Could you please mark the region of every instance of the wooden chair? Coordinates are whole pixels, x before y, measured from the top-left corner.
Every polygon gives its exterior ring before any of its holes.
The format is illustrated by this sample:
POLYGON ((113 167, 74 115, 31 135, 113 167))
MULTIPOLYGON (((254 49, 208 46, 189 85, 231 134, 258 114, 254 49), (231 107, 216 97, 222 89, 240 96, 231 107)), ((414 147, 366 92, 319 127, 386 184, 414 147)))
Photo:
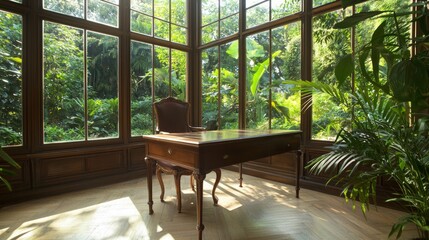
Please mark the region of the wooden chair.
MULTIPOLYGON (((196 131, 205 131, 205 128, 199 127, 191 127, 188 122, 190 104, 176 99, 172 97, 168 97, 157 102, 155 102, 153 106, 156 119, 156 134, 171 133, 189 132, 196 131)), ((180 180, 183 175, 191 175, 191 186, 193 191, 195 191, 192 174, 192 170, 161 161, 157 161, 156 166, 156 175, 161 187, 161 193, 160 198, 163 203, 165 190, 162 178, 162 173, 172 175, 174 175, 174 179, 176 188, 177 200, 177 207, 179 214, 181 211, 181 187, 180 180)), ((217 205, 218 199, 215 195, 215 191, 220 180, 221 176, 221 170, 219 169, 212 170, 216 173, 216 179, 213 187, 212 194, 214 205, 217 205)))

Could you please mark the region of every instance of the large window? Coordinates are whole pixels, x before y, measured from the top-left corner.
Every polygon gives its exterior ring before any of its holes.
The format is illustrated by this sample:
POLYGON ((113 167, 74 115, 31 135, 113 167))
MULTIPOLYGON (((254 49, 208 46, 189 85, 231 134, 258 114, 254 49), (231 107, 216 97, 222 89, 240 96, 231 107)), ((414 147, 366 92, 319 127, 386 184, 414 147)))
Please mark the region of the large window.
MULTIPOLYGON (((335 23, 343 19, 345 13, 342 9, 336 11, 327 13, 313 17, 313 55, 312 60, 313 64, 312 75, 312 81, 327 83, 332 85, 336 84, 336 79, 334 73, 335 66, 340 58, 348 53, 351 53, 351 41, 350 30, 337 30, 332 28, 335 23)), ((349 126, 351 117, 350 113, 351 109, 344 109, 336 102, 330 98, 328 94, 320 93, 322 94, 313 94, 312 121, 311 133, 313 139, 322 140, 334 140, 341 128, 349 126)), ((343 86, 342 91, 351 91, 351 85, 343 86)))
POLYGON ((292 90, 291 86, 285 84, 285 80, 297 80, 301 78, 301 32, 299 23, 293 23, 287 25, 253 35, 246 38, 246 122, 246 128, 267 129, 273 128, 282 129, 300 129, 300 93, 292 90))
POLYGON ((185 101, 186 99, 186 84, 187 56, 186 52, 136 41, 132 41, 131 46, 131 134, 134 136, 153 133, 152 103, 165 97, 172 96, 185 101))
POLYGON ((221 129, 238 129, 238 115, 239 108, 238 99, 238 41, 234 41, 220 46, 207 49, 202 52, 202 86, 202 101, 203 105, 202 110, 202 122, 205 127, 212 128, 216 125, 221 129))
POLYGON ((21 145, 23 142, 23 122, 22 99, 22 18, 20 15, 14 14, 0 10, 0 92, 0 146, 11 145, 21 145))
POLYGON ((48 143, 53 142, 118 137, 119 102, 118 95, 118 38, 111 36, 44 21, 44 92, 44 141, 48 143))

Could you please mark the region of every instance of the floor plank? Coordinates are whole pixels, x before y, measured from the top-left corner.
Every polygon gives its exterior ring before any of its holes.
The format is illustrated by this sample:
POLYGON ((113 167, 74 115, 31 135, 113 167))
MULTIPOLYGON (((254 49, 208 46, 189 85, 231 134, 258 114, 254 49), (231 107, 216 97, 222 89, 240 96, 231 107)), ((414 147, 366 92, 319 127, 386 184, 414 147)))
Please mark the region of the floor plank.
MULTIPOLYGON (((146 177, 121 183, 25 202, 0 209, 0 239, 40 239, 47 240, 54 239, 89 240, 120 239, 197 239, 196 222, 195 196, 189 186, 188 177, 182 177, 182 213, 177 213, 174 184, 171 176, 165 176, 166 193, 165 204, 159 201, 159 185, 154 177, 154 215, 148 215, 146 177)), ((304 189, 300 193, 300 199, 294 198, 294 186, 286 185, 245 175, 243 188, 238 187, 237 173, 223 170, 221 181, 218 188, 219 205, 214 207, 210 193, 215 176, 213 172, 207 176, 204 185, 204 239, 212 240, 259 239, 295 239, 299 240, 316 239, 349 239, 387 239, 391 225, 404 213, 381 207, 370 209, 366 220, 359 211, 353 211, 351 205, 346 203, 342 198, 304 189)), ((403 235, 403 239, 410 239, 418 236, 414 228, 408 227, 403 235)))

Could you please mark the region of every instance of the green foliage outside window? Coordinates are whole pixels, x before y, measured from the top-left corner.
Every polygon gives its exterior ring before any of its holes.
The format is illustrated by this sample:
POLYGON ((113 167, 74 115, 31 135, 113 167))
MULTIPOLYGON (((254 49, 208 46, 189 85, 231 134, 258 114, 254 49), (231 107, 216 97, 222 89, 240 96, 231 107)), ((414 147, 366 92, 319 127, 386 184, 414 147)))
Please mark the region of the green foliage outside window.
POLYGON ((0 95, 0 146, 11 145, 19 145, 23 143, 22 102, 22 17, 18 15, 1 11, 0 12, 0 95))

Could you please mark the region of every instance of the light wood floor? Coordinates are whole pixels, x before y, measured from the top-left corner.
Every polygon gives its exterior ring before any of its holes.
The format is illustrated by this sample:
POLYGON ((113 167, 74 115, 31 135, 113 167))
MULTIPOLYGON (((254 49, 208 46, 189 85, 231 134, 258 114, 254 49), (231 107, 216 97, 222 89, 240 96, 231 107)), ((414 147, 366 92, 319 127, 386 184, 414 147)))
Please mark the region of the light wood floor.
MULTIPOLYGON (((175 193, 172 176, 165 176, 166 192, 165 204, 159 201, 159 184, 154 178, 154 215, 148 215, 146 177, 112 185, 25 202, 0 209, 0 239, 74 239, 78 240, 131 239, 196 239, 196 215, 194 195, 189 186, 189 177, 182 177, 183 197, 183 208, 180 214, 176 212, 175 193)), ((211 240, 246 239, 349 239, 387 239, 392 223, 404 213, 380 207, 371 209, 366 220, 359 211, 353 211, 350 204, 346 204, 343 198, 303 189, 299 200, 294 197, 294 187, 245 175, 243 188, 238 187, 237 173, 223 170, 222 177, 218 190, 219 206, 213 206, 210 193, 214 178, 213 172, 207 176, 204 187, 204 239, 211 240)), ((402 239, 409 239, 417 236, 413 227, 409 227, 402 239)))

